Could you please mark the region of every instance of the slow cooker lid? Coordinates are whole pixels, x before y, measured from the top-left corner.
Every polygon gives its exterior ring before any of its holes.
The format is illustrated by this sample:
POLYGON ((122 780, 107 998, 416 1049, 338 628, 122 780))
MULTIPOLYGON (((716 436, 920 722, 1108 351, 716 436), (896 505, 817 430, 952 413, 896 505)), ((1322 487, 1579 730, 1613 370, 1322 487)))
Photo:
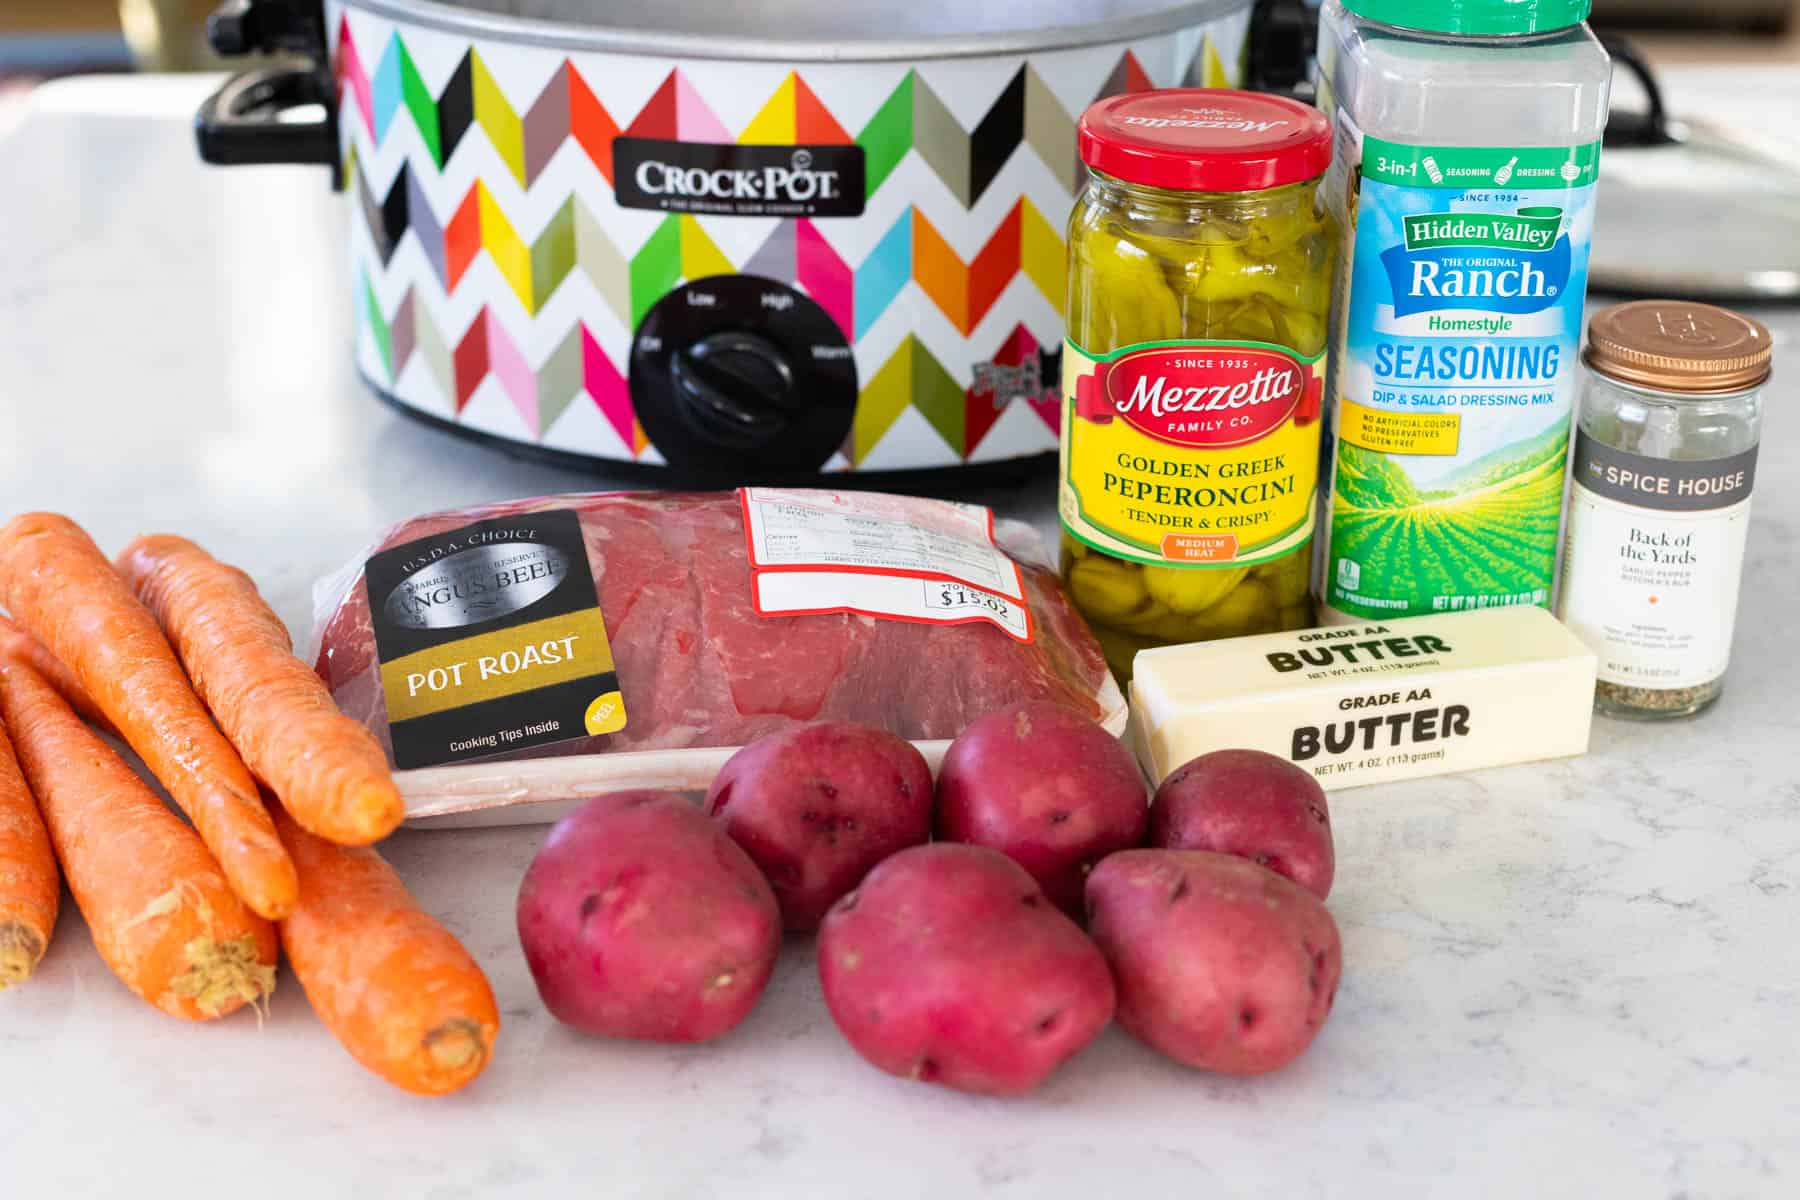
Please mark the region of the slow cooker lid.
POLYGON ((709 58, 797 60, 883 60, 1016 53, 1138 39, 1187 28, 1222 15, 1248 10, 1253 0, 902 0, 901 4, 868 0, 760 0, 753 7, 729 0, 453 0, 347 0, 349 6, 432 27, 537 44, 606 51, 709 58))

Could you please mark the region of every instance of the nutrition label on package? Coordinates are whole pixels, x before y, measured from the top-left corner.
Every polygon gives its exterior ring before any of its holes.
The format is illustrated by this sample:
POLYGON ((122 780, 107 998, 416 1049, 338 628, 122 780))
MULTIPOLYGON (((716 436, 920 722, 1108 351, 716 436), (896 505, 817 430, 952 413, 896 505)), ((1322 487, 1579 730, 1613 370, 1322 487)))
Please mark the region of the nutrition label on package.
POLYGON ((990 622, 1019 640, 1030 641, 1031 629, 1020 569, 994 542, 992 511, 974 505, 861 493, 749 488, 742 490, 747 546, 753 570, 756 608, 763 616, 842 612, 928 623, 990 622))

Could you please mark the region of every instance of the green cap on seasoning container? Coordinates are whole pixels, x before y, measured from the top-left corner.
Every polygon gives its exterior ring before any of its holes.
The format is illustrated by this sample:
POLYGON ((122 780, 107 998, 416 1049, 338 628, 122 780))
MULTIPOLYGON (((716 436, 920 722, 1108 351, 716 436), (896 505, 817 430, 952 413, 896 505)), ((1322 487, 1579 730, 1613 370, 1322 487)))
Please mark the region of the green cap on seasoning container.
POLYGON ((1314 107, 1277 95, 1218 89, 1164 89, 1115 95, 1093 103, 1082 116, 1077 134, 1082 161, 1095 171, 1129 183, 1166 190, 1219 193, 1264 190, 1320 177, 1331 163, 1332 131, 1329 120, 1314 107))
POLYGON ((1593 0, 1340 0, 1346 9, 1368 20, 1409 30, 1469 36, 1513 36, 1551 32, 1575 26, 1588 18, 1593 0))

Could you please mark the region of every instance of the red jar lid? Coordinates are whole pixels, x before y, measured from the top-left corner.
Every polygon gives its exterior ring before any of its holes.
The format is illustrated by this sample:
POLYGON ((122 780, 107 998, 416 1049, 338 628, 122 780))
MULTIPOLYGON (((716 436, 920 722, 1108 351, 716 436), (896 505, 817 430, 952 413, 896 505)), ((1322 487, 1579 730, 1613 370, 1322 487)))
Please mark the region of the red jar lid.
POLYGON ((1087 109, 1078 125, 1081 160, 1096 171, 1130 183, 1170 190, 1218 193, 1263 190, 1320 177, 1330 164, 1332 149, 1331 123, 1316 109, 1287 97, 1221 89, 1165 89, 1121 94, 1099 100, 1087 109))

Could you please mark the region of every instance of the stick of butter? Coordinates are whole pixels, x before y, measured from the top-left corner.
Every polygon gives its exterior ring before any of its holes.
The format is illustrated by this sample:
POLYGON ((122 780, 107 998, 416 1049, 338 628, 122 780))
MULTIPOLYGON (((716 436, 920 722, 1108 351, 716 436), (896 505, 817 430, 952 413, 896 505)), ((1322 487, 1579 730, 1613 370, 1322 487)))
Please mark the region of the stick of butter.
POLYGON ((1288 759, 1312 772, 1328 790, 1586 753, 1589 739, 1597 657, 1543 608, 1519 606, 1347 625, 1144 650, 1136 656, 1131 691, 1131 738, 1141 763, 1157 783, 1178 767, 1203 754, 1225 748, 1257 748, 1288 759))

